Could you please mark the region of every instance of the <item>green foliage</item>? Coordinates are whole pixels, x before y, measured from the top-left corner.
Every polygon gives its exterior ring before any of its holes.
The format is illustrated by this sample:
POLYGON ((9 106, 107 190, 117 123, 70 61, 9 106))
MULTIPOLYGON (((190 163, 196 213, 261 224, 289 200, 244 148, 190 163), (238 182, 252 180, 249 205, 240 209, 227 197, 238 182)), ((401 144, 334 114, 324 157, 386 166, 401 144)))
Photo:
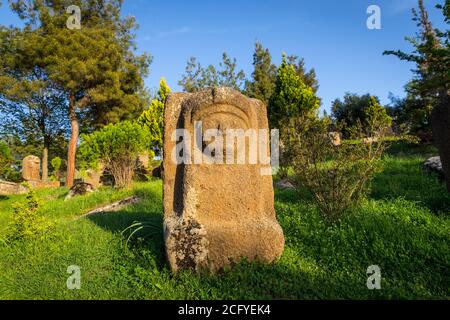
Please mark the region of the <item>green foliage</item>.
POLYGON ((306 85, 297 73, 294 67, 287 63, 285 55, 283 57, 282 64, 278 69, 274 92, 270 99, 268 107, 268 112, 270 127, 273 128, 281 128, 290 119, 303 115, 315 115, 315 114, 320 106, 320 100, 316 97, 312 88, 306 85))
MULTIPOLYGON (((254 70, 252 74, 252 80, 246 81, 245 94, 253 98, 256 98, 268 105, 275 89, 277 78, 277 67, 273 64, 271 55, 268 49, 263 47, 260 42, 256 42, 253 57, 253 62, 254 70)), ((304 59, 294 55, 291 55, 286 58, 286 62, 288 65, 293 67, 297 75, 304 84, 312 89, 315 95, 319 87, 314 68, 306 72, 304 59)))
MULTIPOLYGON (((280 139, 281 143, 280 150, 280 175, 285 176, 289 167, 292 163, 292 153, 287 143, 291 138, 292 130, 285 130, 287 127, 292 128, 293 122, 300 117, 316 117, 318 109, 320 106, 320 99, 316 97, 312 88, 307 85, 299 75, 295 67, 287 62, 284 54, 282 62, 278 69, 274 92, 269 100, 268 111, 269 124, 270 128, 280 129, 280 139)), ((304 126, 297 126, 295 130, 299 130, 304 126)))
POLYGON ((83 15, 80 29, 71 30, 66 25, 69 15, 66 11, 67 1, 33 0, 27 1, 12 0, 9 5, 25 23, 23 31, 27 36, 17 39, 15 49, 24 54, 18 66, 27 72, 38 70, 44 74, 44 79, 64 96, 71 128, 71 137, 68 149, 67 174, 67 185, 73 185, 75 169, 76 145, 78 141, 79 127, 82 123, 82 131, 88 131, 106 124, 126 119, 133 119, 141 113, 147 101, 147 97, 143 79, 147 74, 151 59, 149 54, 136 55, 135 35, 136 23, 133 17, 121 18, 122 1, 111 0, 73 1, 69 4, 79 6, 83 15))
POLYGON ((62 163, 62 161, 60 157, 56 157, 51 160, 51 164, 53 168, 54 171, 54 175, 57 180, 59 179, 61 165, 62 163))
MULTIPOLYGON (((0 31, 0 42, 3 44, 0 49, 0 112, 2 119, 0 123, 0 130, 4 133, 17 138, 22 141, 33 142, 38 148, 40 154, 44 148, 48 151, 54 141, 69 132, 69 124, 67 116, 66 98, 64 92, 60 90, 49 80, 46 70, 37 65, 32 50, 28 50, 28 46, 34 45, 35 34, 27 29, 6 28, 2 27, 0 31)), ((43 171, 46 171, 47 163, 43 163, 43 171)))
POLYGON ((71 30, 66 27, 66 22, 69 16, 66 12, 67 6, 66 1, 46 1, 34 0, 25 2, 20 0, 13 0, 10 5, 28 27, 27 36, 19 49, 26 53, 26 60, 22 59, 23 66, 27 68, 38 66, 44 71, 49 81, 54 83, 67 94, 66 99, 70 95, 74 95, 75 103, 80 107, 90 107, 92 120, 99 124, 118 121, 143 108, 138 92, 143 89, 143 78, 147 73, 151 58, 145 54, 139 56, 135 55, 134 31, 137 27, 134 18, 121 18, 122 1, 109 0, 105 1, 101 0, 86 1, 76 0, 69 4, 79 6, 83 13, 80 30, 71 30))
POLYGON ((339 126, 343 127, 344 131, 343 134, 347 135, 346 127, 353 127, 359 123, 364 124, 366 123, 367 110, 371 105, 371 103, 375 103, 379 104, 379 99, 369 94, 361 95, 362 96, 352 93, 346 93, 342 102, 339 98, 332 102, 332 117, 335 123, 339 126))
POLYGON ((53 223, 38 213, 39 206, 39 202, 34 191, 31 186, 26 183, 22 184, 28 188, 25 203, 18 202, 13 204, 13 212, 12 221, 9 227, 7 238, 9 241, 28 240, 43 240, 49 237, 49 235, 53 227, 53 223))
POLYGON ((0 177, 5 178, 11 173, 11 166, 13 162, 13 158, 7 143, 3 141, 0 140, 0 177))
POLYGON ((56 157, 51 160, 51 164, 55 172, 58 172, 61 166, 62 162, 61 158, 57 157, 56 157))
POLYGON ((313 68, 308 71, 306 71, 304 58, 299 58, 299 57, 295 55, 291 55, 287 57, 288 64, 293 65, 298 75, 302 80, 305 84, 312 88, 314 92, 316 95, 319 88, 319 85, 314 68, 313 68))
POLYGON ((300 117, 284 129, 289 132, 285 135, 291 138, 285 142, 291 155, 296 177, 300 186, 304 186, 312 193, 325 220, 330 223, 339 221, 344 213, 358 206, 363 198, 368 194, 369 184, 375 173, 380 172, 380 159, 388 144, 385 138, 387 130, 392 120, 387 114, 385 109, 379 105, 376 99, 372 97, 370 105, 367 109, 364 126, 359 122, 353 127, 348 127, 347 131, 356 142, 352 143, 347 142, 340 145, 334 145, 327 131, 330 124, 329 118, 321 119, 310 117, 300 117), (304 130, 297 130, 301 125, 304 130))
MULTIPOLYGON (((219 275, 199 274, 183 270, 174 277, 166 265, 164 249, 162 205, 162 186, 160 181, 135 184, 133 190, 105 188, 84 197, 64 201, 65 189, 38 190, 41 199, 50 199, 42 204, 42 213, 49 217, 55 217, 59 220, 54 233, 55 238, 37 242, 17 243, 14 247, 0 246, 0 281, 3 285, 0 291, 0 298, 15 299, 114 299, 309 299, 450 299, 450 284, 447 274, 450 258, 450 221, 448 217, 450 206, 450 196, 436 178, 423 173, 420 165, 424 157, 410 159, 406 154, 404 158, 391 158, 386 161, 386 168, 374 181, 373 191, 375 195, 363 202, 358 214, 343 217, 340 224, 329 226, 321 218, 312 198, 306 193, 299 194, 292 190, 275 190, 275 209, 286 239, 285 250, 280 260, 270 265, 242 261, 219 275), (101 214, 79 219, 74 219, 93 209, 134 194, 143 200, 113 214, 101 214), (62 286, 67 280, 66 267, 72 264, 80 265, 84 269, 81 290, 68 290, 62 286), (382 272, 382 290, 368 290, 366 286, 367 276, 366 271, 369 264, 378 264, 382 272), (132 231, 121 232, 132 224, 135 220, 147 225, 159 225, 160 233, 147 229, 139 230, 127 241, 132 231), (428 207, 430 201, 446 206, 441 215, 428 207)), ((0 202, 0 211, 9 212, 9 199, 0 202)), ((15 202, 25 196, 15 196, 15 202)))
MULTIPOLYGON (((450 30, 443 31, 434 28, 430 20, 423 0, 418 0, 418 10, 413 9, 413 19, 419 29, 415 37, 406 37, 407 41, 413 45, 414 49, 413 53, 407 53, 400 50, 394 51, 385 51, 384 54, 397 56, 401 60, 415 63, 414 78, 406 85, 407 97, 403 105, 405 117, 409 120, 409 124, 413 133, 427 133, 431 136, 431 128, 430 121, 431 111, 438 102, 449 94, 450 74, 450 30)), ((441 9, 444 16, 444 20, 447 25, 450 23, 450 1, 446 0, 444 5, 438 5, 437 8, 441 9)))
POLYGON ((161 155, 162 151, 163 142, 164 120, 164 106, 167 98, 170 92, 170 89, 167 84, 163 77, 160 81, 160 87, 158 91, 158 96, 151 101, 149 108, 142 113, 138 119, 137 122, 145 128, 149 132, 150 138, 150 144, 149 149, 153 150, 157 155, 161 155))
POLYGON ((137 157, 140 153, 146 151, 150 143, 150 138, 147 130, 137 123, 128 121, 124 121, 116 124, 110 124, 101 129, 90 134, 85 134, 81 136, 82 142, 79 149, 79 155, 83 162, 83 167, 97 167, 101 162, 104 166, 105 170, 113 175, 117 187, 127 187, 131 184, 137 157))
POLYGON ((255 42, 255 50, 253 56, 253 62, 254 70, 252 74, 252 81, 247 81, 246 86, 245 93, 250 97, 258 99, 262 101, 267 105, 273 93, 275 87, 275 83, 277 71, 276 67, 271 61, 272 58, 268 49, 263 47, 260 42, 255 42))
POLYGON ((379 132, 377 131, 380 130, 383 132, 392 126, 392 117, 388 115, 386 108, 381 106, 377 98, 373 96, 371 96, 369 105, 365 113, 365 121, 363 124, 366 129, 366 133, 369 137, 378 136, 379 132))
POLYGON ((243 70, 237 71, 237 65, 236 58, 232 59, 225 53, 223 52, 222 61, 219 65, 219 70, 213 65, 209 65, 208 67, 204 68, 198 63, 195 57, 191 57, 188 61, 185 69, 185 73, 179 83, 185 92, 194 92, 205 88, 222 86, 226 87, 230 87, 241 91, 245 77, 243 70))

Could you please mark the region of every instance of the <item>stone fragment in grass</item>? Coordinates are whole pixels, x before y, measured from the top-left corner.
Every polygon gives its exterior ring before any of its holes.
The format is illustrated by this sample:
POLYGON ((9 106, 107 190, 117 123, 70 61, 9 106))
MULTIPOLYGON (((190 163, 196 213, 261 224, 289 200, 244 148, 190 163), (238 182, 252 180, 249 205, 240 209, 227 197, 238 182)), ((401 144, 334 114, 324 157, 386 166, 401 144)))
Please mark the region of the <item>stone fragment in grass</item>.
POLYGON ((278 181, 275 183, 275 187, 279 188, 280 189, 295 189, 295 186, 293 182, 286 178, 287 179, 282 179, 278 181))
POLYGON ((91 193, 95 191, 95 187, 91 184, 84 182, 79 182, 70 188, 70 189, 65 199, 67 200, 72 198, 76 196, 84 195, 88 193, 91 193))
POLYGON ((118 211, 130 205, 138 203, 141 199, 137 196, 132 196, 112 203, 107 205, 100 208, 95 209, 80 217, 87 217, 99 214, 108 213, 118 211))
POLYGON ((424 166, 425 170, 431 173, 436 173, 441 177, 443 178, 444 177, 444 173, 441 160, 439 156, 435 156, 428 159, 424 162, 424 166))

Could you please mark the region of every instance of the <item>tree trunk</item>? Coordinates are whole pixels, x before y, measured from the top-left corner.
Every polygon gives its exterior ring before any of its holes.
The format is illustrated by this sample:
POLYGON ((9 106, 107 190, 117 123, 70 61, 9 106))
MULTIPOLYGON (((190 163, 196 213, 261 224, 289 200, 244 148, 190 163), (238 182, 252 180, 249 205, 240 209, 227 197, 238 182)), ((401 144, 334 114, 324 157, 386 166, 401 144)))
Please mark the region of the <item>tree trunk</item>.
POLYGON ((75 159, 78 139, 79 131, 79 125, 77 117, 75 111, 75 98, 73 94, 69 98, 69 116, 71 123, 71 138, 69 143, 68 152, 67 167, 66 186, 70 188, 74 185, 75 169, 75 159))
POLYGON ((43 182, 47 182, 48 180, 48 159, 49 143, 50 145, 48 137, 44 137, 44 144, 42 160, 42 180, 43 182))
POLYGON ((436 147, 438 148, 446 182, 448 191, 450 192, 450 96, 444 93, 441 96, 439 103, 434 107, 432 111, 431 122, 433 130, 433 138, 435 142, 436 147))

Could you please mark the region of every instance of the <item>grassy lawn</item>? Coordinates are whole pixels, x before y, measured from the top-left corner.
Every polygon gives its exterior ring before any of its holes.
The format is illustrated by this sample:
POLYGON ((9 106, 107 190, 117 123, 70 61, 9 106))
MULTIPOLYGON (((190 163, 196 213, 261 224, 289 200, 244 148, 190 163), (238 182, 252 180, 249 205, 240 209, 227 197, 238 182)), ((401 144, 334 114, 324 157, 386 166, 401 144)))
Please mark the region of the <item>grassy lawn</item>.
MULTIPOLYGON (((42 201, 41 214, 55 220, 58 225, 49 240, 19 243, 9 246, 0 242, 0 299, 345 299, 349 298, 362 299, 397 298, 408 299, 429 298, 450 299, 450 198, 439 178, 425 174, 420 166, 428 153, 421 149, 414 153, 395 145, 384 158, 385 169, 374 181, 371 195, 356 214, 345 217, 339 225, 327 226, 323 222, 310 195, 288 190, 276 190, 275 203, 277 215, 286 237, 286 247, 282 258, 273 265, 243 262, 219 275, 197 274, 187 271, 172 276, 165 264, 162 233, 141 232, 127 243, 127 235, 120 232, 136 221, 162 224, 162 186, 160 181, 135 184, 132 190, 115 191, 107 188, 88 196, 64 201, 66 189, 38 191, 38 196, 42 201), (77 219, 81 215, 89 210, 132 194, 140 195, 144 200, 118 212, 77 219), (368 290, 366 270, 369 265, 379 265, 382 273, 382 290, 368 290), (66 289, 67 269, 71 265, 81 266, 81 290, 66 289)), ((11 204, 24 198, 24 195, 0 199, 0 238, 4 236, 12 213, 11 204)))

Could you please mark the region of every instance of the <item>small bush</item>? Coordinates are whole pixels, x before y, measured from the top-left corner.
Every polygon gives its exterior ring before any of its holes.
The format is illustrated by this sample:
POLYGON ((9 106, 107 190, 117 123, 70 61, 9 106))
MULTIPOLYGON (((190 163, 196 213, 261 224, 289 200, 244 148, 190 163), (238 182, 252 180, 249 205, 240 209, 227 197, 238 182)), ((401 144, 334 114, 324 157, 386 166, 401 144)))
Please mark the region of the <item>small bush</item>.
POLYGON ((56 157, 51 160, 51 164, 54 170, 54 176, 57 182, 59 180, 60 174, 60 170, 62 162, 61 158, 60 157, 56 157))
POLYGON ((94 168, 98 167, 100 162, 104 165, 104 169, 114 177, 115 182, 115 186, 120 188, 130 186, 134 174, 136 159, 139 154, 147 150, 150 142, 148 132, 145 128, 135 122, 125 121, 115 124, 111 124, 106 126, 100 130, 88 135, 82 135, 82 142, 79 150, 79 154, 83 161, 83 168, 89 167, 94 168))
POLYGON ((38 214, 38 210, 39 206, 39 202, 32 187, 29 184, 25 183, 23 185, 27 187, 28 191, 25 203, 13 203, 13 212, 12 221, 9 227, 7 239, 11 241, 24 240, 41 240, 48 237, 49 233, 53 227, 53 223, 38 214))
POLYGON ((321 119, 309 116, 293 119, 291 125, 284 129, 289 131, 285 134, 291 138, 286 143, 292 158, 295 175, 300 185, 306 186, 312 193, 325 220, 331 223, 338 221, 345 212, 359 203, 369 189, 369 183, 376 172, 380 171, 381 167, 380 159, 389 142, 385 138, 391 120, 384 109, 373 98, 371 106, 366 110, 367 114, 364 126, 359 122, 354 126, 346 128, 352 142, 345 141, 339 147, 333 144, 327 132, 329 125, 329 118, 321 119), (297 130, 300 126, 303 130, 297 130))
POLYGON ((160 78, 160 87, 158 91, 157 96, 152 100, 148 109, 144 110, 137 120, 140 125, 147 130, 150 137, 149 141, 150 143, 150 148, 157 156, 162 154, 163 139, 164 123, 163 118, 164 110, 164 106, 167 98, 170 92, 170 89, 166 82, 164 78, 160 78))

